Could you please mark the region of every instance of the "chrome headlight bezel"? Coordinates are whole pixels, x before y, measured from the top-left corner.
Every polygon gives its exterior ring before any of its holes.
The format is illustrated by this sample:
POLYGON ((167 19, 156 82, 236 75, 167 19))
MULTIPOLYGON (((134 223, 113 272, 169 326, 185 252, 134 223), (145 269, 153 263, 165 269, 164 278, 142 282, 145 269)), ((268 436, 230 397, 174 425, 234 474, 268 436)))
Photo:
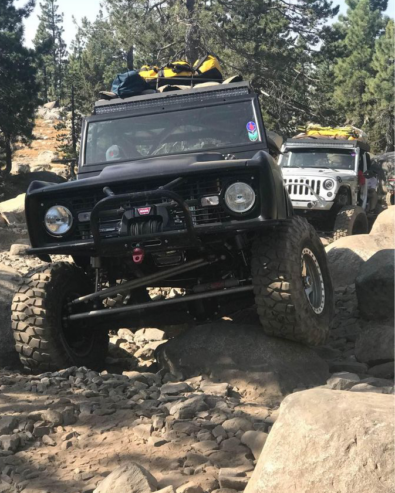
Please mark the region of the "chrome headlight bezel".
POLYGON ((62 205, 54 205, 49 208, 46 212, 44 218, 44 225, 48 233, 52 236, 60 237, 65 235, 70 232, 73 225, 73 216, 69 209, 62 205), (51 225, 53 227, 51 230, 51 225))
MULTIPOLYGON (((227 208, 234 214, 241 215, 251 211, 256 203, 256 195, 254 190, 250 184, 243 182, 234 182, 227 187, 223 196, 224 202, 227 208), (243 193, 243 188, 245 195, 250 195, 247 198, 247 205, 241 210, 237 208, 236 201, 232 198, 232 194, 236 194, 241 196, 243 193), (238 187, 240 191, 236 191, 238 187)), ((240 198, 239 206, 241 204, 243 199, 240 198)))
POLYGON ((331 179, 325 179, 323 183, 323 188, 328 191, 333 189, 335 185, 335 181, 331 179))

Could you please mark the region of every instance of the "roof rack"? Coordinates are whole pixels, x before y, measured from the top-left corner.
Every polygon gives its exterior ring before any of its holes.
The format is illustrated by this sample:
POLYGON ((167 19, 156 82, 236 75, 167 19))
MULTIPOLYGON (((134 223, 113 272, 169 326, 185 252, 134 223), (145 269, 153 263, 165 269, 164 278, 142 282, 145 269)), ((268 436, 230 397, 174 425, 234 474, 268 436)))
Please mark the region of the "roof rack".
POLYGON ((153 92, 123 99, 119 98, 108 100, 100 100, 95 103, 94 114, 105 114, 123 111, 129 111, 135 108, 137 109, 161 106, 166 100, 166 105, 181 104, 196 101, 201 102, 205 100, 221 99, 231 97, 244 96, 253 92, 249 82, 232 82, 224 84, 203 84, 199 87, 195 86, 192 88, 177 88, 168 92, 153 92))
POLYGON ((295 148, 299 147, 302 148, 317 148, 317 147, 350 149, 358 147, 366 151, 370 150, 369 144, 360 140, 352 140, 338 139, 321 137, 317 137, 309 136, 311 137, 295 138, 287 139, 285 146, 295 148))

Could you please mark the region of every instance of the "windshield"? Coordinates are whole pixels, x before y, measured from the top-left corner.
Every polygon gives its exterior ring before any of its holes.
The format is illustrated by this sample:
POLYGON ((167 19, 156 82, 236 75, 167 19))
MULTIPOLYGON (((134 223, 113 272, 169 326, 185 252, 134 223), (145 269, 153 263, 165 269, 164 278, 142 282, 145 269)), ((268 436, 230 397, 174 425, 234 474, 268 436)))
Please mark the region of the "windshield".
POLYGON ((323 168, 349 170, 355 170, 355 158, 356 154, 354 150, 350 150, 332 149, 328 150, 306 149, 297 149, 284 153, 280 165, 284 168, 323 168))
POLYGON ((85 165, 113 162, 118 162, 141 159, 146 157, 209 150, 224 149, 240 145, 246 145, 262 142, 252 101, 247 101, 164 113, 123 118, 98 122, 91 122, 88 127, 85 155, 85 165))

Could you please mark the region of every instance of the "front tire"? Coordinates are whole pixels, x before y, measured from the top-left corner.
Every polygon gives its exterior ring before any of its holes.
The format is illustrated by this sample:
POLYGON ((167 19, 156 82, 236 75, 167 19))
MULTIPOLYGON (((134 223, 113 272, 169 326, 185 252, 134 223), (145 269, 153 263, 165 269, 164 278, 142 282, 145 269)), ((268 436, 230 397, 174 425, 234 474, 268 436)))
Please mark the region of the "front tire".
POLYGON ((24 367, 31 372, 38 373, 56 370, 73 366, 85 366, 91 369, 102 370, 108 349, 108 331, 83 324, 65 326, 63 319, 67 302, 92 291, 92 287, 86 274, 75 265, 66 263, 55 263, 46 265, 25 278, 24 282, 14 297, 12 307, 12 325, 15 342, 15 346, 24 367))
POLYGON ((310 345, 320 345, 326 341, 333 314, 333 289, 324 248, 314 229, 305 219, 296 216, 268 234, 263 234, 253 243, 252 258, 252 276, 256 304, 260 320, 264 331, 267 335, 288 339, 310 345))
POLYGON ((369 229, 367 217, 365 211, 361 207, 357 206, 353 206, 349 205, 342 208, 337 215, 335 220, 334 229, 334 239, 335 241, 343 237, 354 235, 363 234, 367 234, 369 229))

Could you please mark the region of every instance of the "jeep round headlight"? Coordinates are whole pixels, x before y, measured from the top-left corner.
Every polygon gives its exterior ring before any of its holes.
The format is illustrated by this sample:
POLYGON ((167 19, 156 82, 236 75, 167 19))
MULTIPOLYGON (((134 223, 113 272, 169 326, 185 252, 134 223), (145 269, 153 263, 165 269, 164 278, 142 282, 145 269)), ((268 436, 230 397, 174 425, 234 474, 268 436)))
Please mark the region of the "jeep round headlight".
POLYGON ((47 229, 49 233, 55 235, 60 236, 66 234, 71 228, 73 221, 73 217, 71 213, 67 208, 63 206, 58 205, 52 207, 46 212, 44 222, 47 229))
POLYGON ((251 186, 242 182, 238 182, 233 184, 228 187, 225 193, 225 202, 228 208, 232 211, 236 213, 244 213, 250 210, 253 206, 255 202, 255 193, 251 186))
POLYGON ((328 179, 324 181, 323 186, 326 190, 329 190, 333 188, 334 186, 334 182, 335 181, 328 179))

